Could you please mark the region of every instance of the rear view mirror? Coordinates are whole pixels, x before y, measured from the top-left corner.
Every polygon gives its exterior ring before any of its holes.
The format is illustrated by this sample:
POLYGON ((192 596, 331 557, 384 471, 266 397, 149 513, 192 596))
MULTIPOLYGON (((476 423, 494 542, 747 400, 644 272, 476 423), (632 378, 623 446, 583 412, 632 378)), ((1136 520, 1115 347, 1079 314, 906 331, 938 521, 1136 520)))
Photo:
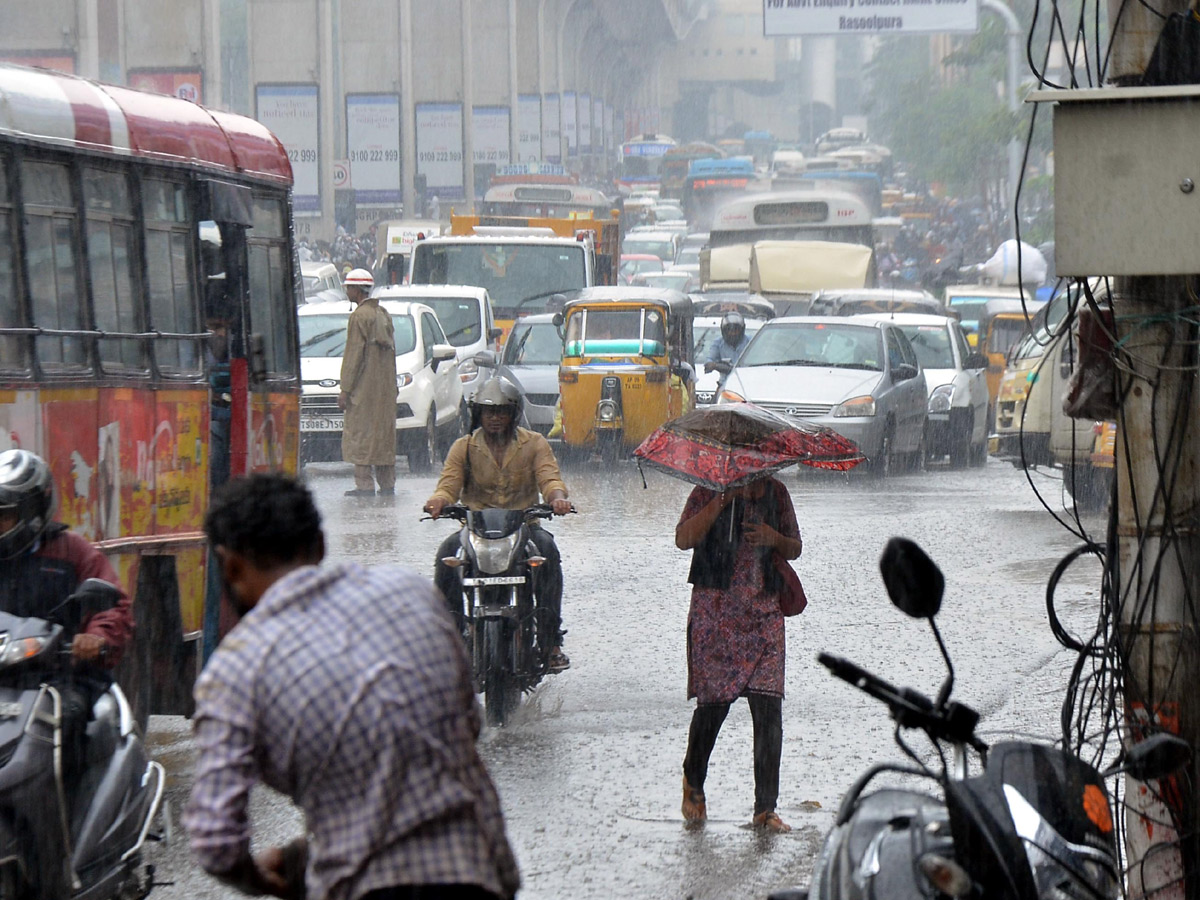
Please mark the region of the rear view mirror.
POLYGON ((50 612, 48 619, 61 611, 73 607, 78 621, 82 621, 95 614, 113 608, 120 601, 122 594, 121 590, 107 581, 95 577, 87 579, 68 597, 50 612))
POLYGON ((915 378, 918 373, 918 369, 913 365, 905 363, 901 363, 893 369, 893 374, 896 381, 906 381, 915 378))
POLYGON ((1192 755, 1191 748, 1187 741, 1170 733, 1160 732, 1125 749, 1124 759, 1118 769, 1105 774, 1127 773, 1137 780, 1143 782, 1164 777, 1173 773, 1188 763, 1192 755))
POLYGON ((494 327, 488 330, 488 338, 489 342, 499 340, 503 335, 503 329, 494 327))
POLYGON ((431 349, 432 360, 431 362, 433 370, 436 372, 442 363, 456 358, 456 350, 451 344, 435 344, 431 349))
POLYGON ((939 611, 944 589, 944 577, 939 568, 915 542, 905 538, 893 537, 888 541, 880 560, 880 568, 883 580, 893 604, 907 615, 914 618, 932 618, 939 611))
POLYGON ((477 366, 487 368, 495 368, 498 364, 498 359, 496 354, 491 351, 479 351, 471 357, 477 366))
POLYGON ((968 356, 964 362, 964 369, 982 369, 987 368, 988 364, 987 357, 980 353, 973 353, 968 356))
POLYGON ((556 327, 561 328, 565 321, 563 314, 560 312, 556 312, 553 317, 552 322, 556 327))

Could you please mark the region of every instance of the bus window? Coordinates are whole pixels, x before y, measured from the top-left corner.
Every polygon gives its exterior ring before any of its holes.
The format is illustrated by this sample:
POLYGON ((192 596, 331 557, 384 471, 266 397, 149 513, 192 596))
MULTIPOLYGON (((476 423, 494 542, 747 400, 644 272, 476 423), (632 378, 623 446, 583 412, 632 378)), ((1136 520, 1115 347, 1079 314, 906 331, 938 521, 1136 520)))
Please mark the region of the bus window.
MULTIPOLYGON (((74 236, 76 217, 70 184, 70 171, 66 165, 27 160, 22 163, 22 174, 28 266, 34 325, 51 330, 83 330, 86 326, 76 272, 74 236)), ((48 371, 85 367, 87 363, 86 345, 83 336, 42 335, 37 338, 36 350, 41 363, 48 371)))
POLYGON ((293 335, 296 303, 292 297, 290 268, 287 264, 288 259, 283 200, 256 194, 253 200, 253 227, 247 234, 250 298, 250 332, 260 334, 265 344, 265 364, 268 377, 290 377, 295 365, 295 355, 293 335))
MULTIPOLYGON (((200 331, 193 286, 192 243, 186 188, 182 183, 155 178, 145 178, 142 185, 145 226, 145 246, 150 328, 168 334, 194 334, 200 331)), ((200 372, 200 358, 197 341, 171 339, 154 341, 154 354, 160 372, 169 375, 194 375, 200 372)))
MULTIPOLYGON (((143 330, 137 300, 131 256, 134 252, 134 219, 130 188, 127 175, 85 166, 83 173, 83 186, 86 215, 86 239, 96 329, 103 332, 137 333, 143 330)), ((143 341, 131 338, 101 338, 98 343, 101 366, 105 371, 124 370, 146 371, 146 363, 143 341)))
MULTIPOLYGON (((16 276, 17 267, 15 261, 16 248, 13 231, 13 214, 8 184, 8 162, 0 156, 0 329, 21 327, 22 322, 16 276)), ((0 368, 9 371, 26 369, 27 365, 23 348, 25 343, 19 335, 0 336, 0 368)))

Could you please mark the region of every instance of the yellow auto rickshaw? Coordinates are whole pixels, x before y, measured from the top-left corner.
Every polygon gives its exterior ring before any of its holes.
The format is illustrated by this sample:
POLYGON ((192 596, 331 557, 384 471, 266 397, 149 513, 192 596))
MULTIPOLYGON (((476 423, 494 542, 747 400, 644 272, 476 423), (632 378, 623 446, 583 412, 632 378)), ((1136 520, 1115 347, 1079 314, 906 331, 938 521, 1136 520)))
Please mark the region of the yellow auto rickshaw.
POLYGON ((657 427, 693 408, 695 375, 693 366, 692 307, 690 297, 677 291, 632 286, 591 288, 580 291, 565 306, 559 318, 565 341, 559 375, 563 443, 569 451, 595 451, 609 464, 629 453, 657 427))

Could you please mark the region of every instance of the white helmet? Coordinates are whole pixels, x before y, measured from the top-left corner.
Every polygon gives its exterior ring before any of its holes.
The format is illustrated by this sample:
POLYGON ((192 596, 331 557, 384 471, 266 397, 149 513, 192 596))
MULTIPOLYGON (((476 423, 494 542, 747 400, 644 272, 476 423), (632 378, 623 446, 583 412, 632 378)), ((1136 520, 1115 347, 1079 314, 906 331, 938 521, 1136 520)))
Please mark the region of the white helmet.
POLYGON ((343 283, 345 287, 349 287, 354 286, 359 287, 368 292, 374 287, 374 280, 372 274, 367 270, 363 268, 355 268, 346 274, 343 283))

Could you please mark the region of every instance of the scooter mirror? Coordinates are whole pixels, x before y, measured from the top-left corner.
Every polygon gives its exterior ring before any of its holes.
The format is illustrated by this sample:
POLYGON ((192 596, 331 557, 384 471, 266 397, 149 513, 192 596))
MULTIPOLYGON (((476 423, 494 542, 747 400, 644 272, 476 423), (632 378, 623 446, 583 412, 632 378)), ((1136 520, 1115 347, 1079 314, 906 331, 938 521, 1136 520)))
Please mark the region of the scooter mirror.
POLYGON ((888 541, 880 558, 881 575, 893 604, 909 616, 915 618, 932 618, 939 612, 944 590, 944 577, 939 568, 915 542, 905 538, 893 537, 888 541))
POLYGON ((116 605, 120 599, 121 594, 119 589, 110 583, 98 578, 87 578, 69 599, 77 604, 82 614, 86 616, 102 611, 110 609, 116 605))
POLYGON ((1140 782, 1161 778, 1171 774, 1187 764, 1192 756, 1192 750, 1187 741, 1177 736, 1166 733, 1158 733, 1127 748, 1122 765, 1117 768, 1115 772, 1125 772, 1140 782))

